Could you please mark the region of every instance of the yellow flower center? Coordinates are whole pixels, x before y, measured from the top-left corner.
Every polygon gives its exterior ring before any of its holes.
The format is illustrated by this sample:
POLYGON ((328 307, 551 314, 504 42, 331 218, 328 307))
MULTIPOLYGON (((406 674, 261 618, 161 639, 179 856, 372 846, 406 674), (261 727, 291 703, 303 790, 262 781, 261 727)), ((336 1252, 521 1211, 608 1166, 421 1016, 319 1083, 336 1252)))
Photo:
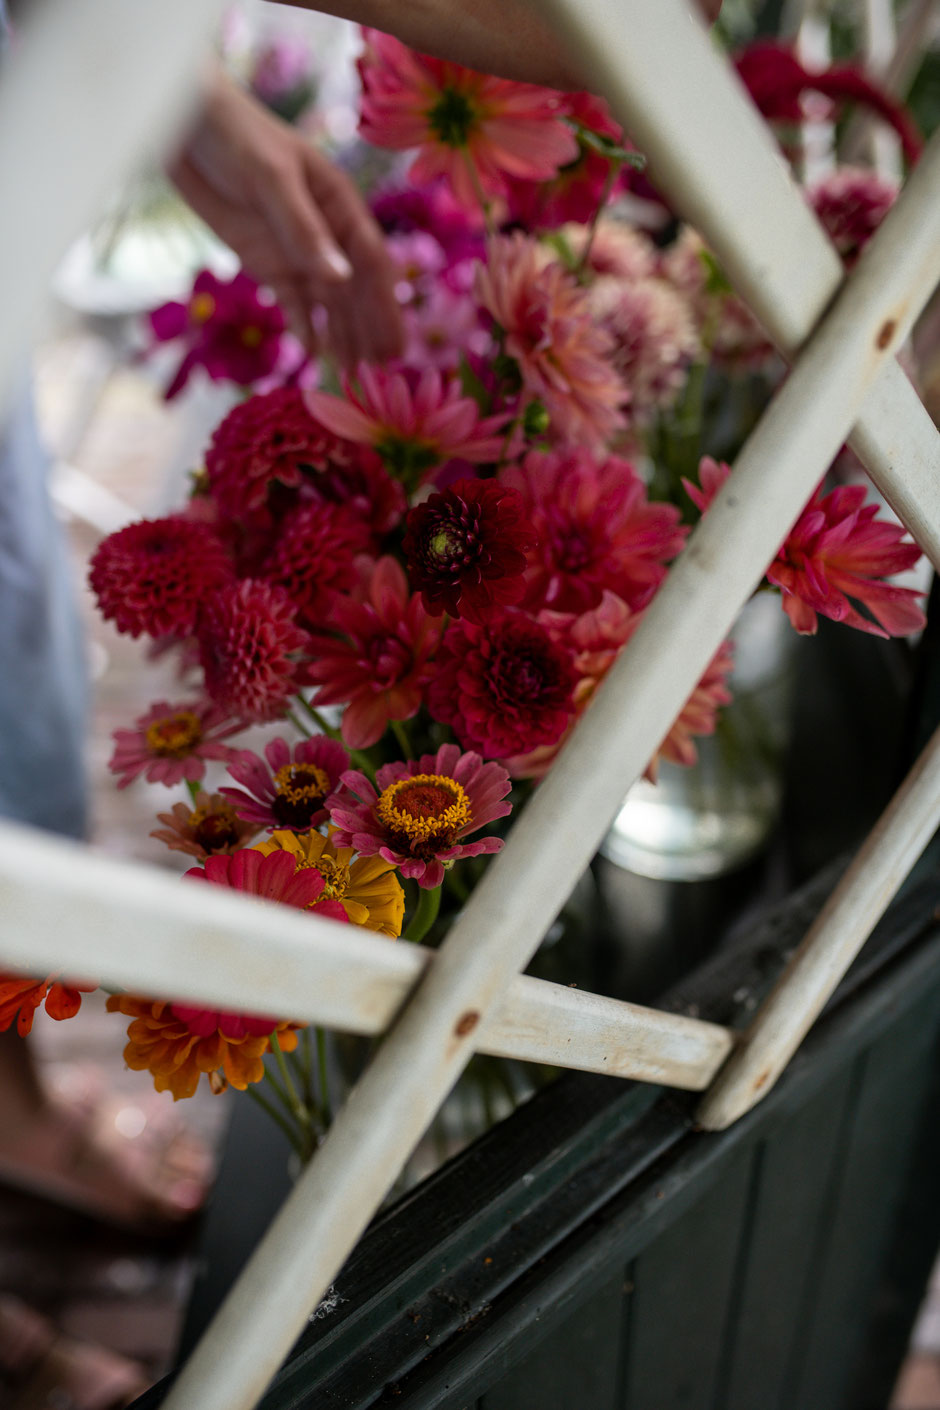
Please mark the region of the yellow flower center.
POLYGON ((386 828, 399 835, 412 847, 434 843, 440 846, 452 845, 458 832, 470 822, 472 817, 469 800, 461 785, 447 775, 419 774, 395 782, 382 792, 375 807, 376 817, 386 828))
POLYGON ((213 315, 216 308, 216 301, 213 296, 206 292, 201 292, 194 295, 189 302, 189 313, 193 321, 197 323, 206 323, 213 315))
POLYGON ((202 739, 203 735, 201 724, 197 716, 191 711, 181 711, 173 715, 156 720, 147 727, 145 735, 148 750, 156 756, 182 758, 190 754, 202 739))
POLYGON ((299 762, 284 765, 274 774, 273 779, 276 795, 272 809, 277 822, 283 826, 304 828, 330 791, 330 780, 326 772, 312 763, 299 762))
POLYGON ((324 882, 324 888, 319 899, 324 900, 329 899, 342 900, 346 893, 350 879, 349 867, 337 860, 322 854, 317 861, 301 862, 298 870, 314 868, 319 872, 324 882))
POLYGON ((262 340, 262 332, 257 326, 251 325, 247 325, 240 330, 240 340, 245 347, 252 349, 258 347, 262 340))

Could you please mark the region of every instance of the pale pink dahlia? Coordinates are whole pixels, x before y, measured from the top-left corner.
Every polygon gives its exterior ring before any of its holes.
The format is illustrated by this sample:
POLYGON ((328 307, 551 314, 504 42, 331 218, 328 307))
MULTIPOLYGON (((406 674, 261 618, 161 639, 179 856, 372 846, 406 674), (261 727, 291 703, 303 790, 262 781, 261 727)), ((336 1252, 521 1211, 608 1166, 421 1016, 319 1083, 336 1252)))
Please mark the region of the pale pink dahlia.
POLYGON ((834 169, 806 191, 806 197, 830 236, 846 266, 852 268, 861 252, 897 198, 899 184, 869 169, 848 166, 834 169))
POLYGON ((114 732, 115 748, 108 768, 120 776, 117 788, 125 788, 142 773, 150 783, 161 783, 171 788, 183 780, 197 782, 205 776, 206 760, 228 760, 235 751, 221 741, 243 727, 240 722, 232 723, 230 713, 205 700, 173 704, 163 701, 155 702, 146 713, 136 720, 134 729, 119 729, 114 732))
POLYGON ((445 866, 466 857, 497 852, 503 844, 500 838, 488 837, 470 843, 462 840, 489 822, 509 814, 512 806, 504 800, 511 786, 507 771, 497 763, 484 763, 477 753, 463 753, 455 744, 444 744, 435 752, 406 763, 396 762, 378 768, 375 788, 363 774, 354 771, 344 774, 344 787, 330 806, 331 820, 338 830, 331 839, 336 847, 353 847, 361 856, 378 855, 397 866, 403 876, 415 879, 421 887, 431 890, 443 882, 445 866))
POLYGON ((533 610, 547 607, 560 611, 579 612, 598 604, 605 589, 617 594, 635 609, 645 605, 665 575, 667 563, 680 551, 686 532, 679 524, 679 512, 674 506, 648 502, 645 487, 630 462, 611 455, 600 461, 584 451, 564 453, 530 452, 521 465, 508 467, 501 472, 500 481, 520 492, 523 508, 535 531, 535 545, 529 552, 526 604, 533 610))
POLYGON ((349 764, 349 756, 341 744, 322 735, 296 743, 292 749, 284 739, 279 737, 268 743, 264 751, 267 765, 253 751, 243 750, 233 754, 227 771, 243 788, 221 787, 220 792, 234 803, 240 818, 267 828, 304 832, 320 825, 327 817, 327 803, 337 788, 342 774, 349 764))
POLYGON ((480 197, 503 193, 507 176, 543 181, 577 156, 577 141, 564 119, 564 98, 553 90, 485 75, 456 64, 416 53, 397 40, 375 29, 364 29, 365 47, 358 66, 363 89, 360 132, 364 139, 378 146, 397 150, 420 149, 409 173, 416 185, 447 177, 460 203, 474 208, 480 197))
POLYGON ((478 463, 498 460, 503 440, 497 433, 506 419, 502 416, 481 419, 475 400, 462 394, 458 381, 444 378, 436 368, 426 368, 416 380, 403 373, 361 363, 356 374, 359 390, 348 379, 344 379, 344 398, 309 390, 304 396, 313 415, 338 436, 374 448, 388 471, 402 481, 407 490, 413 490, 444 462, 456 458, 478 463))
POLYGON ((661 257, 659 276, 672 285, 687 302, 698 334, 717 361, 731 368, 758 366, 773 356, 773 347, 763 329, 748 307, 731 289, 712 255, 696 231, 685 225, 678 237, 661 257))
MULTIPOLYGON (((618 219, 607 217, 598 221, 591 240, 586 267, 593 275, 632 281, 654 277, 657 271, 657 250, 648 235, 618 219)), ((583 224, 570 223, 563 226, 559 234, 576 259, 580 259, 590 234, 590 226, 583 224)))
POLYGON ((620 407, 626 396, 623 383, 612 363, 614 343, 610 334, 597 323, 586 293, 577 282, 539 243, 518 232, 494 238, 489 244, 487 264, 478 268, 475 293, 504 336, 505 352, 517 362, 525 394, 542 402, 550 417, 549 436, 555 442, 571 442, 597 449, 625 424, 620 407))
POLYGON ((655 412, 671 406, 684 385, 690 365, 701 351, 690 308, 685 299, 665 281, 653 278, 626 281, 606 276, 597 280, 590 290, 591 307, 600 323, 610 334, 614 343, 613 361, 625 388, 623 400, 632 422, 646 423, 655 412))
POLYGON ((296 609, 284 590, 246 578, 234 590, 219 595, 208 604, 201 618, 198 633, 200 657, 207 693, 216 703, 246 721, 261 722, 281 718, 300 681, 300 657, 309 643, 309 636, 295 625, 296 609))

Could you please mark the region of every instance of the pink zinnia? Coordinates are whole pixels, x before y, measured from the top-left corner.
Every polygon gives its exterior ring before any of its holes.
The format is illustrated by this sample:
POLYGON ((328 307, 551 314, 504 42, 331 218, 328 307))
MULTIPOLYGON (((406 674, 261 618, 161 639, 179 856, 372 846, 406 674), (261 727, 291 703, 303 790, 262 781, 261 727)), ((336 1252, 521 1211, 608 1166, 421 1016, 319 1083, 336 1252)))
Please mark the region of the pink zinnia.
MULTIPOLYGON (((922 628, 926 619, 916 600, 921 595, 912 589, 896 587, 884 581, 887 576, 910 569, 920 558, 920 550, 914 542, 904 542, 904 526, 877 519, 878 506, 865 503, 866 488, 858 486, 841 486, 825 495, 820 485, 800 515, 766 573, 767 580, 782 591, 782 605, 794 628, 801 634, 816 634, 819 614, 880 637, 907 635, 922 628), (851 603, 852 598, 872 614, 864 617, 851 603)), ((731 471, 728 464, 705 457, 699 466, 700 489, 684 480, 688 494, 704 513, 731 471)))
POLYGON ((368 548, 370 539, 368 523, 356 518, 346 509, 334 504, 313 502, 294 508, 281 522, 272 552, 258 569, 258 577, 283 588, 297 608, 298 620, 305 626, 317 626, 337 593, 351 588, 359 577, 353 560, 368 548))
POLYGON ((575 443, 598 449, 625 424, 620 408, 625 396, 624 386, 611 361, 615 346, 611 335, 599 325, 591 310, 588 294, 543 246, 518 232, 510 236, 494 238, 489 244, 487 265, 478 268, 475 294, 503 333, 505 352, 517 362, 525 393, 541 401, 550 417, 549 434, 554 441, 575 443))
POLYGON ((378 742, 391 720, 405 720, 417 714, 433 669, 432 661, 444 624, 427 613, 419 593, 410 594, 404 571, 395 559, 384 556, 374 567, 363 602, 341 597, 334 603, 328 625, 337 636, 318 635, 306 679, 321 686, 313 700, 317 706, 346 703, 341 726, 342 736, 350 747, 360 749, 378 742))
POLYGON ((361 856, 379 855, 426 890, 442 884, 446 865, 466 857, 497 852, 503 845, 501 839, 492 836, 468 843, 463 840, 468 834, 511 811, 511 805, 503 801, 511 786, 507 771, 496 763, 484 763, 476 752, 462 753, 455 744, 444 744, 435 752, 406 763, 396 762, 378 768, 375 788, 363 774, 353 771, 343 775, 344 788, 330 806, 331 818, 338 830, 331 838, 335 847, 353 847, 361 856))
POLYGON ((701 350, 689 305, 679 293, 663 280, 652 278, 628 281, 602 276, 591 288, 590 301, 596 317, 612 337, 614 344, 613 361, 624 386, 624 403, 632 422, 648 422, 654 413, 668 407, 674 402, 685 383, 689 367, 701 350))
POLYGON ((435 720, 451 725, 460 742, 488 758, 507 758, 556 741, 565 731, 573 710, 572 692, 576 681, 570 652, 555 642, 543 626, 525 612, 510 608, 498 613, 483 627, 461 622, 449 625, 428 693, 428 706, 435 720))
POLYGON ((375 145, 396 150, 420 149, 408 175, 417 184, 426 184, 443 175, 449 180, 460 203, 476 207, 480 197, 502 194, 507 176, 542 181, 578 156, 578 144, 564 117, 564 98, 553 90, 485 75, 456 64, 416 53, 397 40, 375 29, 364 29, 365 48, 358 64, 363 89, 360 134, 375 145))
POLYGON ((544 607, 577 613, 598 604, 605 588, 615 593, 635 609, 646 603, 666 574, 666 565, 681 549, 686 531, 679 525, 679 512, 674 506, 649 502, 643 483, 629 462, 613 455, 599 461, 586 452, 573 451, 566 454, 530 452, 521 465, 505 468, 500 481, 520 491, 525 512, 534 526, 536 542, 529 555, 527 604, 535 610, 544 607))
POLYGON ((445 379, 437 369, 426 368, 416 381, 401 373, 361 363, 357 371, 358 390, 344 377, 344 398, 309 390, 304 396, 312 414, 336 435, 373 448, 391 474, 401 480, 408 492, 413 490, 444 462, 456 458, 478 463, 498 460, 503 440, 497 433, 506 420, 502 415, 481 420, 476 402, 462 394, 458 381, 445 379))
POLYGON ((243 750, 233 754, 227 771, 244 789, 221 787, 220 792, 236 804, 239 817, 267 828, 305 832, 320 825, 327 817, 327 803, 338 786, 341 775, 349 764, 349 756, 341 744, 324 736, 303 740, 292 747, 280 736, 267 744, 264 751, 267 765, 253 751, 243 750))
POLYGON ((200 701, 172 704, 159 700, 143 715, 136 720, 134 729, 119 729, 114 732, 115 748, 108 768, 120 776, 117 788, 125 788, 142 773, 149 782, 172 787, 181 781, 198 782, 205 776, 206 760, 228 760, 235 751, 221 741, 242 728, 241 722, 232 723, 228 712, 209 702, 200 701))
MULTIPOLYGON (((224 886, 304 910, 310 910, 334 920, 348 923, 348 916, 341 902, 330 898, 320 899, 326 884, 318 868, 304 866, 296 855, 289 851, 274 851, 266 855, 255 848, 247 848, 228 855, 208 858, 203 868, 192 868, 184 874, 187 878, 224 886)), ((179 1012, 184 1006, 173 1005, 174 1012, 181 1016, 179 1012)), ((187 1009, 190 1013, 215 1011, 187 1009)), ((272 1019, 266 1033, 277 1025, 272 1019)))
POLYGON ((144 633, 156 638, 168 636, 179 638, 191 635, 204 602, 235 576, 225 548, 210 525, 177 515, 155 520, 141 520, 111 534, 100 543, 90 562, 89 580, 103 618, 114 621, 118 631, 136 637, 144 633))
POLYGON ((886 178, 871 170, 847 166, 833 170, 806 191, 806 197, 830 236, 847 268, 853 268, 862 250, 882 221, 896 199, 899 187, 897 182, 886 178))
POLYGON ((462 479, 410 510, 403 545, 412 585, 421 591, 426 610, 437 616, 446 613, 479 624, 496 608, 519 602, 525 590, 526 551, 535 543, 534 529, 527 521, 522 497, 513 489, 493 481, 462 479))
POLYGON ((158 341, 185 340, 186 350, 184 357, 165 393, 167 401, 181 391, 195 367, 202 366, 212 380, 228 380, 246 387, 271 373, 278 362, 285 325, 283 313, 247 274, 240 271, 229 281, 221 280, 206 269, 196 276, 190 297, 186 303, 170 302, 150 313, 151 328, 158 341))
POLYGON ((310 643, 308 635, 295 625, 296 609, 284 590, 247 578, 229 592, 221 593, 207 605, 200 621, 197 637, 207 693, 223 708, 249 722, 262 722, 281 718, 300 681, 300 655, 310 643))

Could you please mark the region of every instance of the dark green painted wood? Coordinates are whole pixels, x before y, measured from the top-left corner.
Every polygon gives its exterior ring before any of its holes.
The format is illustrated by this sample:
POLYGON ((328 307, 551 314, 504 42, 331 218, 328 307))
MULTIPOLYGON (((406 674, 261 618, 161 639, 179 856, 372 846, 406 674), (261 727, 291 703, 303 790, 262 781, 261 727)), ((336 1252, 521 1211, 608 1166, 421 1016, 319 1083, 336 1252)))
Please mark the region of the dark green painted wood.
POLYGON ((582 1405, 593 1410, 614 1410, 619 1381, 624 1302, 628 1285, 623 1274, 618 1274, 582 1304, 563 1326, 554 1333, 548 1344, 541 1343, 482 1397, 481 1410, 566 1410, 573 1405, 582 1405))

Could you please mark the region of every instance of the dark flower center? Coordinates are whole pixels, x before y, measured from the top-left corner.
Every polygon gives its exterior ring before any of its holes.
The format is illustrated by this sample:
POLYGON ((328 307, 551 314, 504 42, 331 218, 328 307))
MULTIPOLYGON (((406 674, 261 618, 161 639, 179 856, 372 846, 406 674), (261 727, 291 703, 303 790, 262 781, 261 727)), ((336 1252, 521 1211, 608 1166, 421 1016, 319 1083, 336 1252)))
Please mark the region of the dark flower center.
POLYGON ((326 772, 312 763, 289 763, 277 771, 273 779, 276 795, 272 805, 272 811, 277 822, 283 826, 301 829, 310 826, 312 817, 318 810, 330 790, 330 781, 326 772))
POLYGON ((473 107, 465 95, 453 87, 448 87, 443 90, 439 99, 427 113, 428 124, 435 136, 445 145, 457 148, 465 147, 476 117, 473 107))
POLYGON ((209 808, 196 808, 190 816, 189 827, 193 840, 208 853, 215 853, 236 845, 239 840, 239 832, 235 810, 231 805, 222 803, 209 808))

